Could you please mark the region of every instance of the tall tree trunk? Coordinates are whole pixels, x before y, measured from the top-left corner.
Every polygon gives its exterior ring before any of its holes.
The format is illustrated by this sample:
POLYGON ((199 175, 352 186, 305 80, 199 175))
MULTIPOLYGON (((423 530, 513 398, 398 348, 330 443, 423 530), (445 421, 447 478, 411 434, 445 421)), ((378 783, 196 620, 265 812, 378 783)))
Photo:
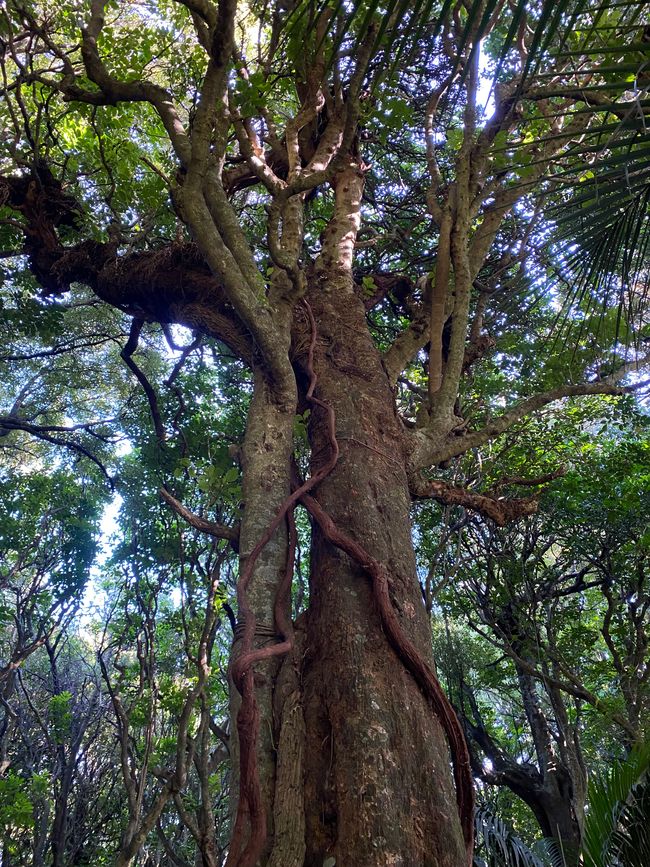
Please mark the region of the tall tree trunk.
MULTIPOLYGON (((337 865, 364 867, 384 865, 460 866, 467 862, 449 767, 449 752, 443 731, 410 674, 389 645, 381 627, 367 573, 327 542, 315 527, 313 534, 309 607, 306 620, 307 639, 303 675, 303 699, 307 737, 305 753, 306 867, 321 867, 331 856, 337 865)), ((316 395, 334 409, 341 456, 335 470, 318 486, 315 496, 334 521, 385 565, 391 577, 391 595, 405 631, 432 665, 430 635, 416 574, 409 515, 409 497, 402 437, 387 376, 366 326, 363 306, 354 294, 341 295, 319 287, 310 299, 319 331, 314 364, 318 379, 316 395)), ((330 445, 323 411, 313 410, 310 430, 314 469, 327 459, 330 445)))
MULTIPOLYGON (((465 867, 467 856, 450 769, 450 755, 446 737, 428 701, 395 651, 397 629, 391 618, 392 645, 385 635, 368 573, 328 541, 313 524, 309 608, 297 626, 295 650, 279 664, 272 658, 255 667, 255 690, 260 721, 257 760, 268 838, 260 863, 268 867, 384 867, 465 867)), ((312 491, 316 504, 389 575, 391 602, 414 650, 433 668, 429 625, 418 585, 410 525, 405 443, 388 377, 367 326, 364 307, 355 290, 352 271, 354 245, 359 223, 364 173, 354 156, 333 181, 336 208, 322 238, 322 251, 309 273, 308 299, 315 322, 316 343, 310 359, 314 331, 308 315, 293 308, 292 355, 296 371, 316 373, 317 381, 310 419, 311 476, 330 461, 332 446, 328 407, 334 410, 340 457, 337 465, 312 491)), ((288 492, 294 406, 276 405, 258 370, 243 450, 243 497, 245 506, 241 531, 242 570, 288 492)), ((287 537, 282 524, 256 561, 247 593, 247 607, 256 614, 255 646, 276 637, 270 619, 277 588, 286 563, 287 537)), ((240 806, 229 863, 253 864, 252 845, 239 859, 242 823, 251 816, 240 806)), ((233 712, 240 701, 233 689, 233 712)))

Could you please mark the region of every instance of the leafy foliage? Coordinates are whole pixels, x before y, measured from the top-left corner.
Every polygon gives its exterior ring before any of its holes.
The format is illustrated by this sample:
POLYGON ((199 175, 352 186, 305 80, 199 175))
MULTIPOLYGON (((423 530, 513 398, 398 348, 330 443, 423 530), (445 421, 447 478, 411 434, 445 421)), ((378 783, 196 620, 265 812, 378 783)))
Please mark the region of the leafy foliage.
POLYGON ((589 811, 585 827, 584 844, 584 862, 587 867, 609 867, 613 865, 624 865, 628 867, 639 867, 648 861, 650 853, 650 840, 648 836, 648 771, 650 767, 650 746, 647 742, 632 751, 624 761, 616 762, 608 772, 597 777, 590 784, 589 811))

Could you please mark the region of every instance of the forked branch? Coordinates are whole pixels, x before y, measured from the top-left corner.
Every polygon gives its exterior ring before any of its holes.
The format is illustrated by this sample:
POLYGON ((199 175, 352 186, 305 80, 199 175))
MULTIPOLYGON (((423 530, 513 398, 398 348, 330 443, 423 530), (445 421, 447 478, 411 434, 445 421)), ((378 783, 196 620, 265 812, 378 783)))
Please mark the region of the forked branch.
POLYGON ((562 386, 530 397, 495 418, 483 428, 461 435, 453 431, 444 441, 427 436, 426 431, 415 431, 408 434, 412 438, 411 463, 412 471, 440 464, 488 442, 505 432, 528 415, 556 401, 579 396, 599 395, 622 396, 633 392, 649 384, 643 381, 627 386, 614 385, 617 379, 621 379, 633 369, 640 370, 650 364, 650 356, 622 365, 616 373, 604 380, 562 386))

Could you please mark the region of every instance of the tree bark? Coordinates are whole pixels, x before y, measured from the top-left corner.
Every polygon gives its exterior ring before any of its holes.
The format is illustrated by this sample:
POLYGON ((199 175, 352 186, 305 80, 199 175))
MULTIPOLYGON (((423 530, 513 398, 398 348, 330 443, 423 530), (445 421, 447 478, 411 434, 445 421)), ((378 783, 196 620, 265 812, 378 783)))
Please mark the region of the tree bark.
POLYGON ((538 699, 535 680, 525 672, 519 671, 518 678, 524 709, 531 729, 540 771, 541 784, 531 797, 522 796, 533 810, 544 836, 554 838, 560 842, 565 850, 568 864, 576 863, 581 839, 581 829, 574 803, 575 798, 574 783, 570 769, 563 760, 558 750, 554 745, 551 731, 538 699))
MULTIPOLYGON (((278 406, 274 400, 261 370, 256 370, 254 381, 254 392, 248 414, 246 433, 242 451, 243 479, 242 489, 244 504, 240 538, 240 571, 258 541, 263 535, 289 492, 294 413, 278 406)), ((274 797, 276 782, 276 767, 274 698, 282 659, 275 657, 257 664, 255 668, 256 700, 260 718, 257 757, 262 800, 267 830, 267 842, 264 852, 264 864, 268 858, 273 838, 274 797)), ((273 607, 276 591, 286 565, 287 539, 286 527, 283 523, 260 553, 248 592, 248 598, 256 619, 255 646, 260 647, 274 641, 273 607)), ((237 808, 239 793, 239 736, 237 719, 242 699, 231 681, 230 713, 232 721, 230 746, 233 765, 233 783, 231 787, 231 802, 233 811, 237 808)), ((233 646, 232 661, 242 651, 239 632, 233 646)))
MULTIPOLYGON (((311 558, 310 603, 306 619, 306 647, 303 670, 303 701, 306 730, 305 767, 306 867, 332 863, 362 867, 383 865, 459 867, 467 862, 449 767, 449 753, 444 733, 412 677, 390 647, 380 625, 368 576, 361 567, 328 543, 314 527, 311 558)), ((318 486, 315 496, 332 519, 386 567, 391 577, 391 594, 405 631, 432 666, 429 625, 417 581, 409 515, 409 497, 402 435, 389 382, 366 326, 363 305, 355 295, 328 291, 327 285, 319 285, 310 298, 319 333, 314 365, 318 378, 316 396, 334 408, 341 456, 335 470, 318 486)), ((328 458, 330 446, 323 411, 312 411, 310 430, 314 469, 328 458)))

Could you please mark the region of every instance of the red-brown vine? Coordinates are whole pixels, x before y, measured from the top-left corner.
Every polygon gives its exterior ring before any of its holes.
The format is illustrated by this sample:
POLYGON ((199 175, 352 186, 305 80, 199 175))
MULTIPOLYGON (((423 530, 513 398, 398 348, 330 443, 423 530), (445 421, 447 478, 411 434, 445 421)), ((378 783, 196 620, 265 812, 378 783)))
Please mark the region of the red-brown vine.
POLYGON ((377 604, 383 628, 393 649, 413 677, 430 704, 444 731, 451 749, 458 808, 469 861, 471 865, 474 837, 474 794, 469 753, 462 729, 454 710, 442 689, 435 675, 416 647, 404 633, 390 598, 388 577, 382 564, 374 558, 358 543, 338 528, 331 518, 314 498, 304 492, 300 497, 301 502, 318 524, 326 539, 356 561, 370 575, 375 600, 377 604))

